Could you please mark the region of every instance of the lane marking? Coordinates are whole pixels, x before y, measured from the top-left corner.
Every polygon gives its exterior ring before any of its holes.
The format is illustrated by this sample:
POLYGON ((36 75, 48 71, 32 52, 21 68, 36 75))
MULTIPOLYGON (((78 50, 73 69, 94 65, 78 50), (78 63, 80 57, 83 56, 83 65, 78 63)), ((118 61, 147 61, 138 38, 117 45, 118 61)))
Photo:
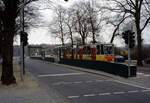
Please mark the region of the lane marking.
POLYGON ((97 95, 95 94, 89 94, 85 95, 82 96, 86 97, 91 97, 97 95))
POLYGON ((150 88, 145 87, 133 84, 129 83, 123 82, 117 80, 113 80, 116 82, 127 85, 139 88, 150 90, 150 88))
POLYGON ((148 74, 146 74, 144 75, 143 76, 149 77, 150 75, 148 74))
POLYGON ((145 73, 137 72, 138 75, 141 75, 145 73))
POLYGON ((140 91, 136 90, 134 91, 128 91, 128 93, 136 93, 140 91))
POLYGON ((72 84, 71 82, 63 82, 65 83, 61 83, 65 85, 72 84))
POLYGON ((95 80, 95 82, 101 82, 105 80, 103 80, 95 80))
POLYGON ((86 73, 81 72, 79 73, 71 73, 59 74, 50 74, 42 75, 38 75, 38 77, 51 77, 60 76, 64 76, 77 75, 81 75, 86 73))
POLYGON ((125 94, 125 92, 115 92, 112 94, 125 94))
POLYGON ((94 81, 84 81, 87 83, 92 83, 94 81))
POLYGON ((92 81, 81 81, 69 82, 64 82, 64 81, 53 83, 51 84, 56 86, 59 85, 64 85, 67 84, 65 85, 70 84, 75 84, 88 83, 95 83, 99 82, 97 83, 102 82, 108 82, 113 80, 94 80, 92 81))
POLYGON ((142 92, 150 92, 150 90, 142 90, 142 92))
POLYGON ((110 79, 104 81, 110 82, 108 81, 115 81, 113 80, 108 80, 110 79))
POLYGON ((99 93, 99 96, 111 95, 111 93, 99 93))
POLYGON ((75 98, 79 98, 81 96, 68 96, 67 98, 71 99, 75 98))
POLYGON ((76 81, 78 82, 74 82, 71 84, 79 84, 84 82, 81 81, 76 81))
POLYGON ((115 92, 109 93, 110 92, 105 93, 93 94, 87 94, 80 96, 74 95, 76 96, 69 96, 66 98, 72 99, 82 97, 90 97, 99 96, 103 96, 116 95, 128 94, 129 92, 130 94, 137 93, 146 92, 150 92, 150 90, 132 90, 134 91, 130 91, 122 92, 124 91, 119 92, 115 92))
POLYGON ((114 81, 109 79, 107 80, 94 80, 97 82, 107 82, 114 81))
POLYGON ((141 72, 139 72, 136 74, 148 77, 150 77, 150 74, 146 74, 141 72))

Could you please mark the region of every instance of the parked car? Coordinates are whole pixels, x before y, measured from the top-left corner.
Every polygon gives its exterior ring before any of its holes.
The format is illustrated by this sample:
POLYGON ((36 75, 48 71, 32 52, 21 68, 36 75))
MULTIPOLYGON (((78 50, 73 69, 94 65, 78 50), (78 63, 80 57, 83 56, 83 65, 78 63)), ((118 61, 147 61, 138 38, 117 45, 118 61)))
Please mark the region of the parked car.
POLYGON ((120 55, 116 55, 115 58, 115 62, 124 62, 125 61, 124 57, 120 55))
POLYGON ((148 59, 144 59, 144 61, 146 64, 150 64, 150 58, 146 58, 148 59))

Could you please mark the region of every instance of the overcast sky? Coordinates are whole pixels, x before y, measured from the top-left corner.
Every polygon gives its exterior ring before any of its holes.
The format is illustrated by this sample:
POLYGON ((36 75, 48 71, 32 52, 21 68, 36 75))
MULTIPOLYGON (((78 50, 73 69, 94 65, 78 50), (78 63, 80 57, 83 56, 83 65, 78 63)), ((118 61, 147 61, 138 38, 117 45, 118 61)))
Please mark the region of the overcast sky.
MULTIPOLYGON (((48 31, 48 27, 46 27, 52 19, 52 16, 53 14, 51 9, 47 9, 45 10, 39 10, 40 14, 41 12, 42 17, 42 21, 45 21, 45 25, 44 23, 43 27, 35 28, 31 29, 28 33, 29 33, 29 44, 58 44, 61 42, 56 38, 51 37, 50 33, 48 31)), ((54 3, 62 5, 66 7, 68 7, 74 2, 80 1, 78 0, 69 0, 69 2, 65 2, 62 0, 52 0, 54 3)), ((144 43, 149 44, 150 44, 150 29, 147 28, 143 33, 144 43)), ((110 28, 108 28, 108 30, 107 28, 105 32, 102 33, 106 33, 110 35, 106 35, 104 38, 104 41, 107 42, 109 42, 111 38, 110 39, 112 32, 110 28)), ((122 46, 124 44, 123 41, 120 41, 120 38, 116 37, 114 41, 114 45, 115 44, 118 46, 122 46)), ((45 0, 41 0, 41 2, 37 4, 40 5, 38 4, 42 5, 38 8, 42 9, 43 8, 50 8, 50 5, 48 5, 43 1, 45 0)), ((19 39, 17 39, 17 41, 13 44, 19 44, 19 39)))

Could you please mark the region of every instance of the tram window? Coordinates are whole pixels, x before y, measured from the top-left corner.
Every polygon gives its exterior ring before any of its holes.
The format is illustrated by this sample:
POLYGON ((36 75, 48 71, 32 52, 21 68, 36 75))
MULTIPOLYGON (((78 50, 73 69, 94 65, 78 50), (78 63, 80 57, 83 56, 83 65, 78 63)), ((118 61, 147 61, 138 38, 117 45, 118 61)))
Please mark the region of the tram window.
POLYGON ((100 54, 100 45, 97 45, 97 54, 100 54))
POLYGON ((113 54, 113 50, 112 46, 105 46, 105 54, 113 54))
POLYGON ((86 47, 84 45, 83 50, 83 54, 86 54, 86 47))
POLYGON ((90 54, 91 52, 90 46, 87 46, 87 54, 90 54))
POLYGON ((105 45, 101 45, 101 54, 104 54, 104 49, 103 46, 105 45))

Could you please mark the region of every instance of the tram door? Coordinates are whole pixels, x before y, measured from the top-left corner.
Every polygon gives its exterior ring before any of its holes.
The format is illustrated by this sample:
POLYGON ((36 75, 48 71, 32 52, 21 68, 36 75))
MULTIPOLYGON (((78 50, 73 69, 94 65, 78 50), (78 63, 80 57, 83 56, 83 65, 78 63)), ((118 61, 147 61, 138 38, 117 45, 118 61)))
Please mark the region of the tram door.
POLYGON ((91 60, 96 60, 96 48, 97 50, 96 46, 97 45, 91 45, 91 60))
POLYGON ((114 61, 114 48, 113 44, 105 44, 104 47, 104 49, 105 61, 112 62, 114 61))
POLYGON ((78 50, 79 58, 79 59, 83 59, 83 46, 79 46, 79 52, 78 50))

